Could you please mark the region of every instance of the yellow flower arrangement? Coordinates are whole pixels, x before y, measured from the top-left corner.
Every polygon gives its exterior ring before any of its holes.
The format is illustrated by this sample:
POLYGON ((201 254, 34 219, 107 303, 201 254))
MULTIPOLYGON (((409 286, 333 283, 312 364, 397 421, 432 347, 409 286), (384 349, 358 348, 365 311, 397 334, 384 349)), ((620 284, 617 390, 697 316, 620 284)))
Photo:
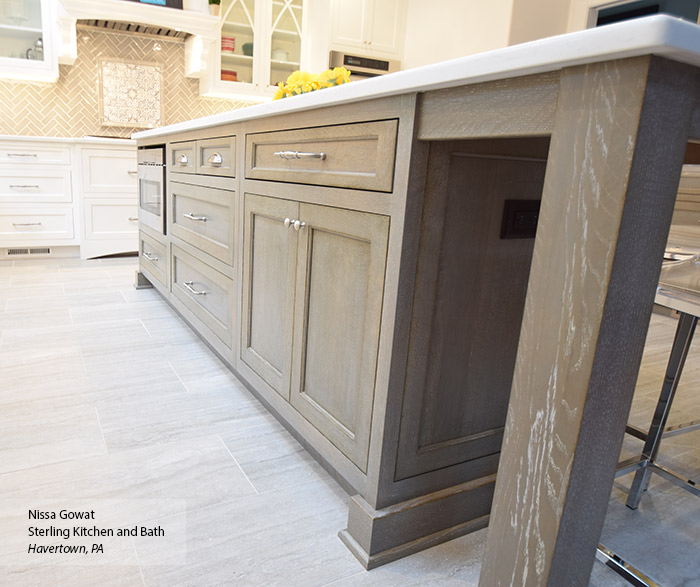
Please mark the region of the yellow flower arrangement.
POLYGON ((346 83, 349 81, 350 72, 342 67, 336 67, 325 71, 320 74, 316 74, 300 71, 295 71, 287 78, 286 83, 280 82, 272 100, 280 99, 346 83))

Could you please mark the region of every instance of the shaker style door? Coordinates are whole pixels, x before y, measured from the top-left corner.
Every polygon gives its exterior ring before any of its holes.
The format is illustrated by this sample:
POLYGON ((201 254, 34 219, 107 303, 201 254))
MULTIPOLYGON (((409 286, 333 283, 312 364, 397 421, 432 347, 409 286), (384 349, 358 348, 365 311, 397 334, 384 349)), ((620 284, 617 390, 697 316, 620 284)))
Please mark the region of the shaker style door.
POLYGON ((384 216, 309 204, 300 204, 298 233, 299 239, 297 265, 291 404, 358 467, 364 472, 367 466, 383 295, 389 220, 384 216))
POLYGON ((297 234, 291 221, 298 218, 299 203, 245 193, 244 245, 240 359, 282 397, 289 400, 289 389, 294 296, 294 287, 297 240, 297 234))

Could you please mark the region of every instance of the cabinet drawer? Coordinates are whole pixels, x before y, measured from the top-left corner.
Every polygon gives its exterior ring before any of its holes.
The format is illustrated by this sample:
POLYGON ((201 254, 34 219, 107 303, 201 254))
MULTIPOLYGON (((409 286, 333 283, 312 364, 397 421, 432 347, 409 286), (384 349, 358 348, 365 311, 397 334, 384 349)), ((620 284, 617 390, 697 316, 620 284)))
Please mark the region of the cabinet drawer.
POLYGON ((197 153, 197 172, 201 174, 224 176, 231 177, 235 177, 235 157, 236 137, 223 137, 196 141, 197 153))
POLYGON ((149 277, 153 275, 163 286, 167 287, 167 265, 168 261, 166 248, 165 244, 160 243, 146 234, 142 231, 139 232, 139 260, 141 268, 146 271, 149 277))
POLYGON ((232 345, 233 312, 233 281, 208 265, 173 244, 171 248, 172 262, 172 294, 230 349, 232 345))
POLYGON ((168 146, 168 171, 174 173, 196 173, 196 145, 195 141, 188 141, 186 142, 174 143, 168 146))
POLYGON ((362 189, 388 192, 392 190, 398 120, 383 121, 311 128, 276 132, 250 134, 246 136, 246 178, 362 189))
POLYGON ((71 178, 70 170, 64 169, 53 169, 47 170, 35 169, 11 170, 2 169, 0 173, 0 202, 5 203, 70 203, 72 199, 71 178))
POLYGON ((136 194, 137 188, 137 171, 136 150, 92 149, 82 149, 82 189, 85 194, 136 194))
POLYGON ((10 209, 6 208, 0 209, 0 238, 5 242, 25 242, 59 240, 70 240, 74 239, 73 210, 69 207, 57 207, 53 209, 43 206, 40 211, 33 209, 24 208, 10 209))
POLYGON ((233 262, 233 204, 234 192, 210 187, 170 182, 170 196, 172 213, 170 219, 170 233, 231 266, 233 262))
POLYGON ((84 211, 85 235, 87 239, 110 239, 133 236, 135 237, 138 230, 138 208, 136 203, 128 199, 110 198, 86 198, 83 205, 84 211))
POLYGON ((0 164, 6 163, 28 165, 67 165, 71 163, 70 151, 70 147, 59 145, 53 145, 30 143, 0 143, 0 164))

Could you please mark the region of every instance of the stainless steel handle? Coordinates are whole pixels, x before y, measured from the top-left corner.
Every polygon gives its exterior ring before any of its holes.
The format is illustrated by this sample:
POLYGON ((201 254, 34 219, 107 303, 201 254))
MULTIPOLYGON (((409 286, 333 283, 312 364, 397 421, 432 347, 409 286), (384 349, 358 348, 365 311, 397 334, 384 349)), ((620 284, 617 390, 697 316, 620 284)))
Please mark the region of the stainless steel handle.
POLYGON ((183 213, 183 217, 187 218, 194 221, 206 222, 208 217, 204 216, 197 216, 191 213, 183 213))
POLYGON ((33 185, 25 184, 27 185, 21 184, 11 184, 8 186, 12 189, 39 189, 40 185, 33 185))
POLYGON ((223 157, 220 153, 216 152, 215 152, 207 159, 207 163, 210 165, 215 166, 217 167, 222 165, 223 161, 223 157))
POLYGON ((30 226, 40 226, 43 224, 40 222, 34 222, 30 223, 13 223, 13 226, 17 227, 30 226))
POLYGON ((314 153, 294 151, 281 151, 279 152, 275 152, 273 156, 279 157, 283 159, 315 159, 326 160, 326 154, 322 152, 320 153, 314 153))
POLYGON ((184 282, 184 286, 192 293, 195 295, 205 295, 208 293, 205 291, 198 291, 194 289, 194 282, 192 281, 187 281, 189 282, 184 282))
POLYGON ((132 221, 138 221, 138 217, 135 217, 131 216, 127 218, 129 219, 127 220, 132 221))
POLYGON ((294 230, 297 231, 298 231, 306 226, 306 223, 299 220, 295 220, 293 224, 294 230))
POLYGON ((136 170, 129 170, 126 172, 130 175, 137 175, 138 173, 138 171, 136 170))
POLYGON ((38 155, 35 153, 7 153, 7 157, 31 157, 38 158, 38 155))
POLYGON ((189 159, 187 155, 183 154, 177 158, 177 164, 178 162, 181 166, 185 166, 189 164, 189 159))
POLYGON ((154 256, 153 255, 151 252, 147 252, 145 251, 144 250, 143 255, 146 259, 150 261, 155 262, 159 260, 159 258, 154 256))

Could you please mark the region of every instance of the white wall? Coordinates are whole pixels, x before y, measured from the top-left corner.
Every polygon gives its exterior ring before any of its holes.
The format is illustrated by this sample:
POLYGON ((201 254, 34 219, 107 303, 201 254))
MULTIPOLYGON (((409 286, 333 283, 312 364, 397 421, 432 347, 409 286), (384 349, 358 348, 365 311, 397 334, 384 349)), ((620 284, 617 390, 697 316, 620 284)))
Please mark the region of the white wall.
POLYGON ((406 69, 508 46, 513 0, 407 0, 407 12, 406 31, 402 69, 406 69))
POLYGON ((568 26, 570 2, 561 0, 513 0, 513 6, 509 41, 509 45, 513 45, 566 33, 568 26))

